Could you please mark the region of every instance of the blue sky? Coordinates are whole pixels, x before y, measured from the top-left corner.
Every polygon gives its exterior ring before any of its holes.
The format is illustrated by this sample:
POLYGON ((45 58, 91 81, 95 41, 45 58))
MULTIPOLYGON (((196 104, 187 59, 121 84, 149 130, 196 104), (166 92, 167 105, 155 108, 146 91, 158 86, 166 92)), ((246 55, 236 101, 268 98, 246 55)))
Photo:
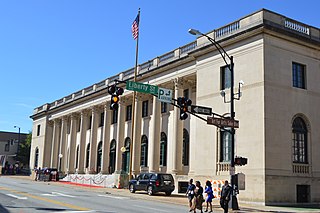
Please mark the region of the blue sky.
POLYGON ((120 0, 116 1, 106 0, 0 0, 0 73, 1 79, 0 89, 1 93, 0 116, 0 131, 18 131, 14 126, 19 126, 22 132, 29 132, 32 128, 32 121, 29 117, 33 114, 33 109, 46 103, 50 103, 121 72, 133 68, 135 61, 135 43, 131 34, 131 25, 140 6, 141 12, 139 48, 139 64, 147 61, 195 40, 188 32, 188 28, 196 28, 203 32, 207 32, 220 27, 261 9, 265 8, 315 27, 320 27, 320 0, 231 0, 225 1, 203 0, 192 1, 186 0, 164 0, 160 1, 144 0, 120 0))

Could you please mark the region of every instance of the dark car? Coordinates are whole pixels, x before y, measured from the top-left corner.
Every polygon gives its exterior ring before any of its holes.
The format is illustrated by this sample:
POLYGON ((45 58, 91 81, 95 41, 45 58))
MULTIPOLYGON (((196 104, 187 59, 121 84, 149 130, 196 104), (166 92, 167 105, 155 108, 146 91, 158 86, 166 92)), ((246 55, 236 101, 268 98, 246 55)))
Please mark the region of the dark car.
POLYGON ((132 194, 136 191, 147 191, 149 195, 153 195, 154 193, 161 192, 165 192, 165 193, 168 197, 174 190, 175 189, 173 176, 171 174, 159 173, 141 173, 136 178, 129 181, 129 189, 132 194))

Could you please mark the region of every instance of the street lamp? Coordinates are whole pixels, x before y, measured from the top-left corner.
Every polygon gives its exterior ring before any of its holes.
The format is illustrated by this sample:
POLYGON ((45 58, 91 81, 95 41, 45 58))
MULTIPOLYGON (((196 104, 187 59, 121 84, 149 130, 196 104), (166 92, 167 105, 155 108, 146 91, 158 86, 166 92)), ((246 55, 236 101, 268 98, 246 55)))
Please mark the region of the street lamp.
POLYGON ((14 126, 14 128, 18 128, 18 144, 17 151, 16 160, 18 157, 19 152, 20 140, 20 127, 16 126, 14 126))
MULTIPOLYGON (((233 120, 235 119, 234 102, 235 97, 234 96, 234 67, 233 56, 229 56, 222 46, 213 38, 212 38, 205 34, 197 30, 193 29, 189 29, 189 33, 193 35, 201 35, 207 38, 216 48, 219 52, 230 71, 230 97, 230 107, 231 115, 230 119, 233 120), (229 59, 230 63, 227 62, 227 59, 229 59)), ((231 127, 231 160, 230 165, 231 163, 230 174, 231 178, 232 196, 232 208, 233 210, 237 210, 239 209, 235 191, 235 183, 234 179, 235 171, 235 163, 234 159, 235 155, 235 143, 234 139, 235 131, 234 127, 231 127)), ((240 92, 239 94, 239 98, 240 96, 240 92)))

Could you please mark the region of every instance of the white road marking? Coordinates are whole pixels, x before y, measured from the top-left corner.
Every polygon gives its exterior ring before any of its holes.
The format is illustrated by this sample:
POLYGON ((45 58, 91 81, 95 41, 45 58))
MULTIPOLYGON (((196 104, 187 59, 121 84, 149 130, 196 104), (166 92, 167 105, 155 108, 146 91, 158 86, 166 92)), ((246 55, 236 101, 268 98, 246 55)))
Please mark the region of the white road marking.
POLYGON ((28 198, 26 197, 21 197, 11 194, 5 194, 8 196, 18 199, 24 199, 24 200, 28 198))
POLYGON ((139 205, 134 205, 135 207, 147 209, 151 210, 155 212, 170 212, 166 210, 163 210, 155 208, 147 207, 139 205))
POLYGON ((65 194, 57 192, 52 192, 52 194, 41 194, 44 196, 48 196, 55 197, 59 196, 68 197, 74 198, 75 196, 65 194))
POLYGON ((62 211, 64 212, 59 211, 59 213, 86 213, 97 212, 95 210, 92 210, 88 211, 62 211))
POLYGON ((54 194, 61 196, 67 197, 71 197, 74 198, 75 196, 65 194, 57 192, 52 192, 52 194, 56 195, 54 194))
POLYGON ((50 194, 40 194, 43 196, 51 196, 54 197, 58 195, 50 194))
POLYGON ((120 197, 109 195, 99 195, 97 196, 110 198, 119 199, 128 199, 130 198, 124 197, 120 197))

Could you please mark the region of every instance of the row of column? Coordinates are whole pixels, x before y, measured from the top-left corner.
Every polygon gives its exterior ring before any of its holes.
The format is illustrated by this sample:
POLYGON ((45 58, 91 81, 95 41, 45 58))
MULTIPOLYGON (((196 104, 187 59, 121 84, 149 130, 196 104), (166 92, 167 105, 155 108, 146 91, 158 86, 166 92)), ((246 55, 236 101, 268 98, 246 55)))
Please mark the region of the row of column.
MULTIPOLYGON (((84 110, 79 113, 70 114, 69 119, 66 115, 60 119, 54 119, 53 122, 51 157, 50 167, 57 168, 64 172, 73 173, 78 172, 80 174, 85 172, 86 162, 86 157, 87 137, 89 140, 90 146, 90 150, 88 170, 89 173, 95 173, 95 169, 97 164, 97 144, 98 140, 97 135, 100 115, 99 107, 92 107, 91 110, 84 110), (79 145, 79 150, 77 153, 77 132, 78 122, 80 122, 79 145), (88 132, 88 127, 90 114, 92 118, 91 123, 91 130, 88 132), (68 122, 70 122, 70 134, 67 134, 67 130, 68 122), (68 144, 67 135, 70 139, 68 144), (77 171, 75 169, 77 166, 77 171)), ((122 102, 119 107, 118 116, 118 120, 116 126, 116 138, 111 138, 111 131, 110 133, 112 111, 110 111, 108 103, 104 105, 104 123, 102 129, 102 156, 101 173, 108 173, 110 144, 111 139, 115 139, 117 143, 116 146, 116 152, 115 173, 121 172, 122 154, 121 149, 124 145, 125 133, 125 124, 126 106, 122 102)), ((158 101, 156 97, 153 97, 152 113, 151 125, 148 143, 148 164, 150 172, 154 172, 159 171, 160 157, 161 102, 158 101)), ((173 141, 168 144, 170 152, 166 156, 172 160, 167 165, 167 172, 175 174, 182 170, 182 163, 183 123, 179 117, 180 113, 179 108, 174 107, 173 116, 173 141)), ((132 171, 134 175, 140 173, 141 133, 142 115, 142 101, 137 99, 134 112, 136 118, 135 122, 133 146, 132 171)), ((181 97, 183 91, 179 86, 179 82, 175 82, 175 97, 181 97)))

